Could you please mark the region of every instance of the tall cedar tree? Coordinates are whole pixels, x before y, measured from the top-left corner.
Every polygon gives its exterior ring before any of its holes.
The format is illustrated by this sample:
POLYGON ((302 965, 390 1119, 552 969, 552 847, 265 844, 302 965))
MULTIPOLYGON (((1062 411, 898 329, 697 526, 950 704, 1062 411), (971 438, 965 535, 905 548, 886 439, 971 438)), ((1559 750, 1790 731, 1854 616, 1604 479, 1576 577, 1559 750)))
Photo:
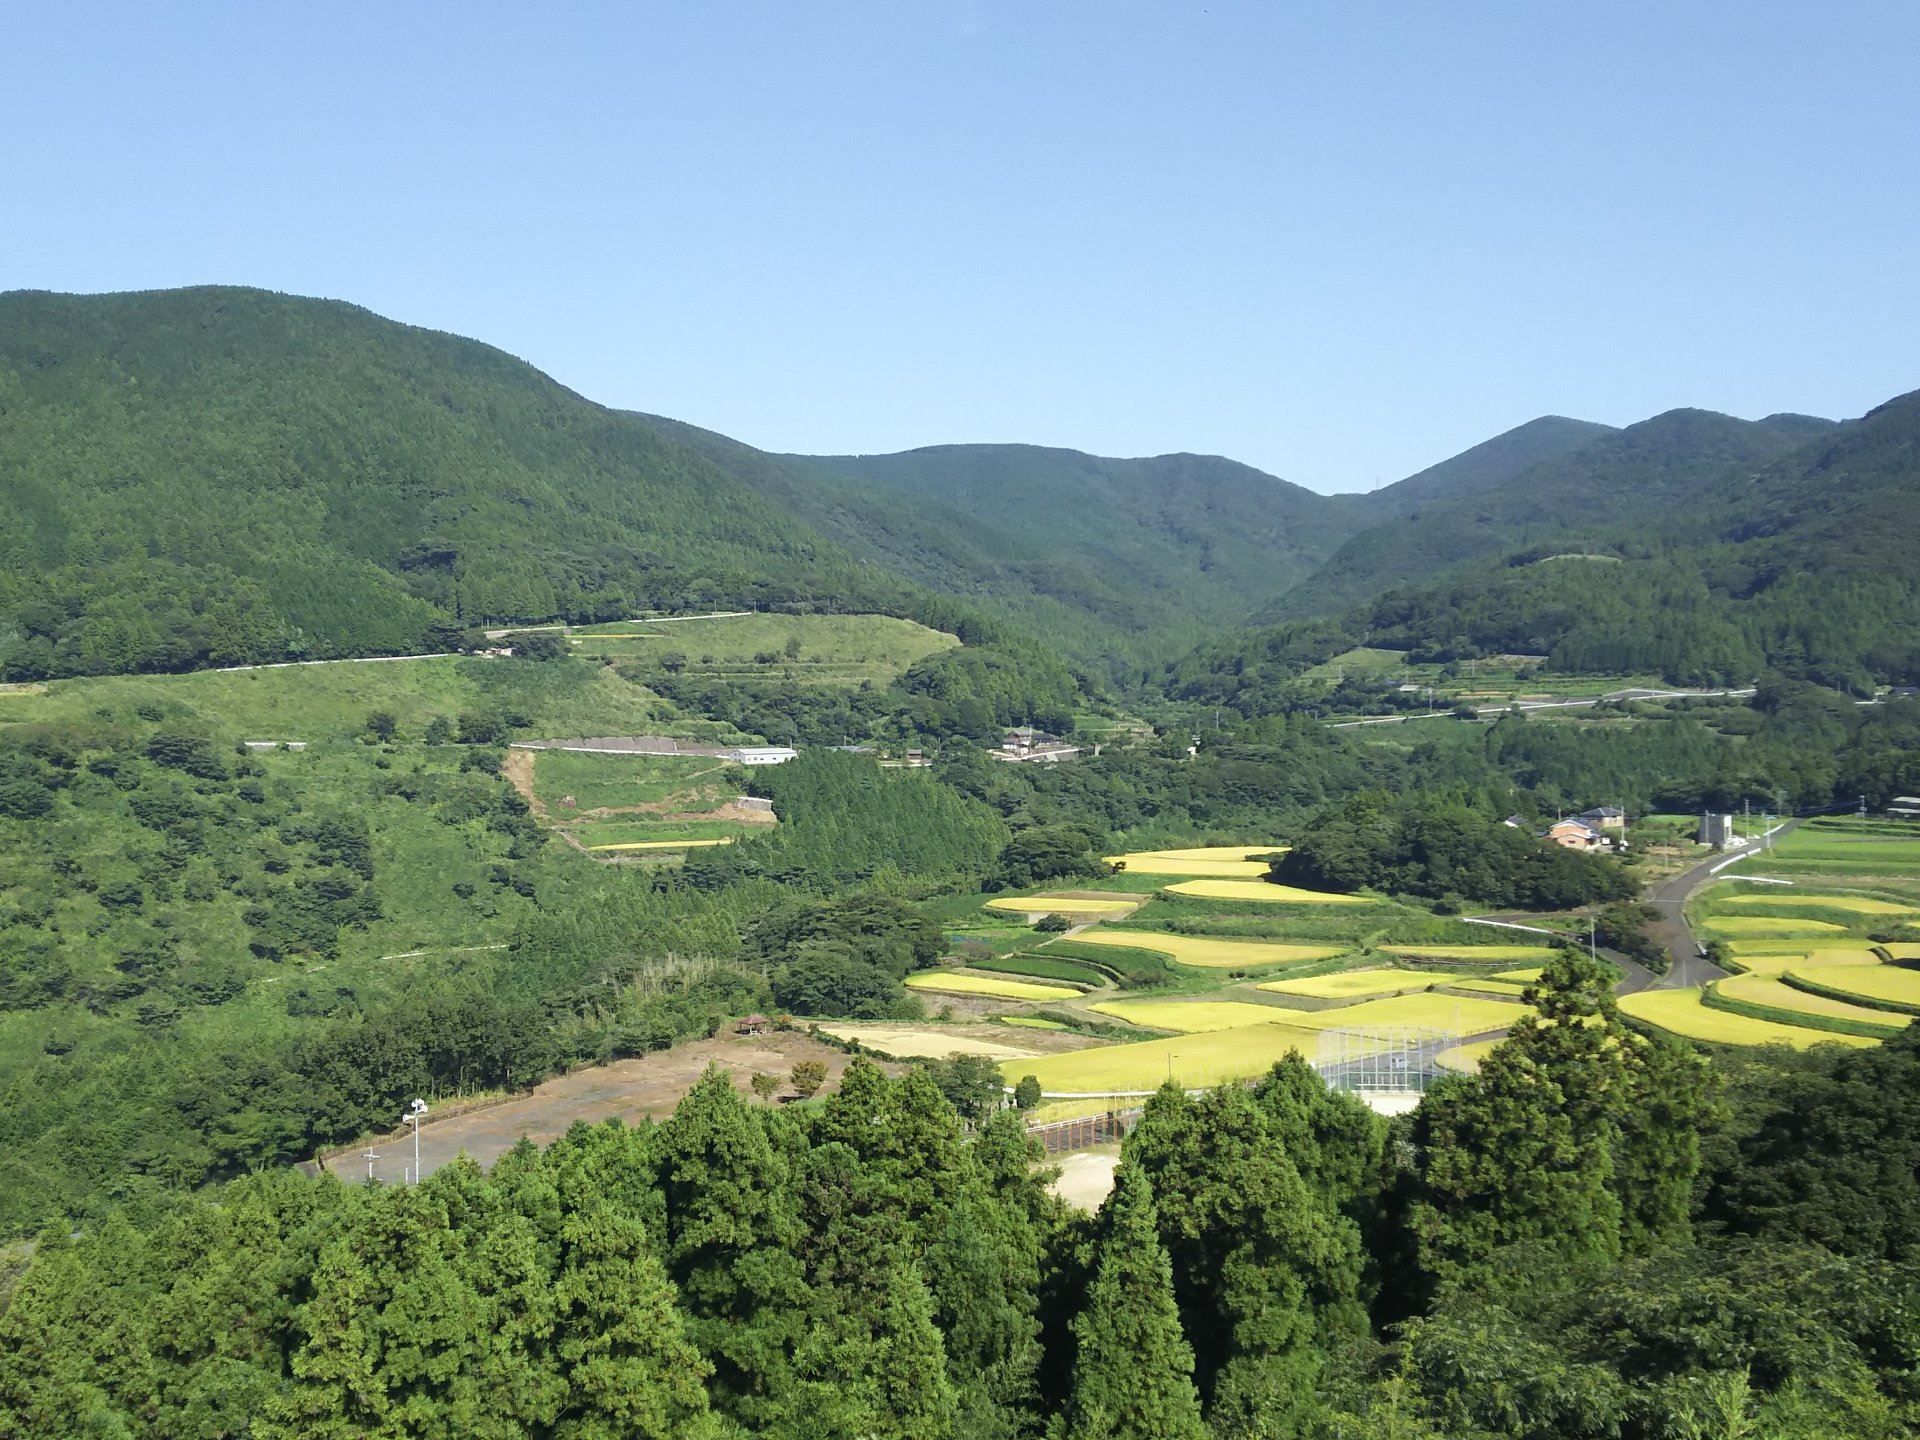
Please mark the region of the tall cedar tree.
POLYGON ((1170 1260, 1160 1241, 1154 1201, 1146 1175, 1133 1163, 1120 1165, 1114 1190, 1104 1205, 1086 1306, 1072 1323, 1077 1351, 1063 1434, 1075 1440, 1207 1440, 1199 1396, 1193 1382, 1194 1355, 1181 1329, 1170 1260))

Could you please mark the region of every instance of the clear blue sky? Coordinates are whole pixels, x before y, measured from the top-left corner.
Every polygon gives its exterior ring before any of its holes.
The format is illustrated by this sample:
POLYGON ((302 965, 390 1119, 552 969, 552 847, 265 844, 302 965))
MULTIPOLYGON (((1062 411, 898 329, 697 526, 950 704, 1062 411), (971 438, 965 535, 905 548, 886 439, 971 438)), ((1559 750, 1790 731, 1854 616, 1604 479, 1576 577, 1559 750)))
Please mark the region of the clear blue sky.
POLYGON ((348 299, 390 316, 494 342, 602 403, 666 413, 774 450, 879 451, 950 441, 1024 440, 1118 454, 1221 452, 1320 490, 1370 489, 1543 412, 1625 423, 1674 406, 1852 415, 1920 383, 1920 4, 1715 4, 979 3, 197 4, 13 5, 0 51, 0 286, 99 291, 224 281, 348 299))

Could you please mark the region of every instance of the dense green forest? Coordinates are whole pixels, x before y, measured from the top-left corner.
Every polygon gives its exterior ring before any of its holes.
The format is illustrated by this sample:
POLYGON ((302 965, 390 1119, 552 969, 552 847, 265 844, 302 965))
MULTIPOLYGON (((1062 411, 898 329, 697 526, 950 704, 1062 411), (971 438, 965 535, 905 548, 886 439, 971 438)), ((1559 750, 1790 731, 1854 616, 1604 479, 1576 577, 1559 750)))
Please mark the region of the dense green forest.
POLYGON ((0 1414, 12 1432, 144 1435, 856 1436, 1369 1437, 1754 1437, 1758 1440, 1891 1440, 1920 1420, 1913 1282, 1920 1046, 1903 1037, 1876 1051, 1762 1055, 1730 1073, 1621 1027, 1602 969, 1568 953, 1541 982, 1540 1007, 1473 1077, 1445 1081, 1413 1115, 1387 1124, 1292 1058, 1252 1087, 1157 1094, 1126 1144, 1114 1191, 1096 1216, 1072 1213, 1043 1190, 1036 1148, 1007 1110, 969 1127, 922 1069, 896 1081, 857 1061, 836 1094, 806 1112, 755 1106, 714 1072, 660 1125, 579 1127, 543 1153, 524 1143, 487 1173, 460 1162, 417 1186, 383 1189, 271 1172, 78 1230, 48 1229, 0 1313, 0 1414))
MULTIPOLYGON (((1329 620, 1293 622, 1224 636, 1170 669, 1167 690, 1181 699, 1234 705, 1248 715, 1286 709, 1308 695, 1293 683, 1304 670, 1360 643, 1403 649, 1415 658, 1446 660, 1510 653, 1545 655, 1543 679, 1556 674, 1654 674, 1685 685, 1745 685, 1774 672, 1869 696, 1876 686, 1920 680, 1920 595, 1911 558, 1920 539, 1920 508, 1913 505, 1915 445, 1920 442, 1920 395, 1890 401, 1857 422, 1804 439, 1806 427, 1762 424, 1747 432, 1802 441, 1766 464, 1764 446, 1736 461, 1684 470, 1692 482, 1666 500, 1633 501, 1606 524, 1574 527, 1580 508, 1555 505, 1550 537, 1473 526, 1489 558, 1397 588, 1329 620)), ((1622 444, 1629 430, 1596 445, 1622 444)), ((1424 518, 1412 530, 1431 535, 1424 518)))

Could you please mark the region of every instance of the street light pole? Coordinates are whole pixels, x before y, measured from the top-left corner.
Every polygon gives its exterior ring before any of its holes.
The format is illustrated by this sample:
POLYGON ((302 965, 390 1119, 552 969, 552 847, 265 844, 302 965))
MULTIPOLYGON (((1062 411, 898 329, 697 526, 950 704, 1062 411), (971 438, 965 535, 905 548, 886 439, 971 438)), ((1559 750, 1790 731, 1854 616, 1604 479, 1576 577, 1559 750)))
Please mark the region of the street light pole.
POLYGON ((414 1158, 410 1183, 419 1184, 421 1179, 419 1136, 420 1123, 429 1111, 425 1101, 416 1097, 402 1117, 403 1121, 410 1121, 413 1128, 414 1158))

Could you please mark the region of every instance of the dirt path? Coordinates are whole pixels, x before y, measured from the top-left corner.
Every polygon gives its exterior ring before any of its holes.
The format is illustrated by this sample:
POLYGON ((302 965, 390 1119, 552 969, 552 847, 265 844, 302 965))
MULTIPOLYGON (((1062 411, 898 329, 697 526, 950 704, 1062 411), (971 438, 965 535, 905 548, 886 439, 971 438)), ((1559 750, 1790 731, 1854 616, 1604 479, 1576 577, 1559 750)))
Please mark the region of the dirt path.
MULTIPOLYGON (((850 1057, 799 1032, 774 1032, 755 1037, 725 1036, 685 1043, 669 1050, 582 1070, 543 1083, 530 1095, 442 1120, 431 1120, 420 1129, 420 1169, 427 1175, 464 1153, 488 1166, 525 1136, 538 1145, 548 1145, 578 1121, 594 1123, 617 1116, 631 1123, 643 1117, 665 1119, 713 1061, 727 1066, 737 1090, 749 1094, 752 1074, 765 1071, 786 1078, 797 1060, 818 1059, 828 1066, 827 1092, 836 1087, 850 1057)), ((412 1134, 397 1132, 374 1140, 373 1174, 383 1181, 398 1183, 414 1160, 412 1134)), ((330 1159, 327 1168, 351 1182, 369 1174, 362 1145, 330 1159)), ((884 1069, 897 1074, 902 1067, 882 1062, 884 1069)))
POLYGON ((534 781, 537 752, 529 750, 509 749, 502 760, 501 772, 527 803, 535 819, 544 824, 551 824, 551 815, 536 795, 534 781))
POLYGON ((1057 1162, 1060 1173, 1050 1186, 1051 1192, 1071 1206, 1086 1212, 1097 1211, 1113 1187, 1115 1170, 1120 1158, 1120 1145, 1110 1144, 1061 1156, 1057 1162))

